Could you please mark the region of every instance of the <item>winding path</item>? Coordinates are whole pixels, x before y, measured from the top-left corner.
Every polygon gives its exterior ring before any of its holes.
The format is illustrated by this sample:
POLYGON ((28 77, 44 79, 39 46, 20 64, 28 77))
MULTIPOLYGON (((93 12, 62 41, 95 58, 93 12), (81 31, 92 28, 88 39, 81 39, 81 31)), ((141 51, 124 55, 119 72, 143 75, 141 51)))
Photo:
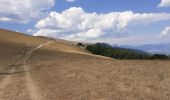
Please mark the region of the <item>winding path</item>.
MULTIPOLYGON (((39 89, 36 85, 32 79, 31 74, 30 76, 29 68, 26 62, 28 61, 34 51, 40 48, 53 42, 54 41, 49 41, 49 42, 39 45, 36 47, 29 50, 25 52, 22 56, 15 64, 11 64, 11 65, 7 67, 10 69, 1 72, 1 74, 4 74, 2 80, 0 80, 0 100, 43 100, 43 99, 45 100, 45 98, 43 98, 39 89), (16 74, 20 71, 22 71, 25 73, 18 74, 16 74)), ((27 48, 29 48, 28 46, 27 48)))

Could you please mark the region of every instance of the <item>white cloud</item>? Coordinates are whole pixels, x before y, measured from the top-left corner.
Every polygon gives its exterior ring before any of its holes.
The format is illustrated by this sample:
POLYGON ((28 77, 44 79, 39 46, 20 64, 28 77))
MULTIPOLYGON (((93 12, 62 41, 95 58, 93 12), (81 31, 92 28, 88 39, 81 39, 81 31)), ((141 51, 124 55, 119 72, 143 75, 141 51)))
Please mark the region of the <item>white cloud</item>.
POLYGON ((28 29, 26 32, 31 34, 36 32, 38 30, 28 29))
POLYGON ((0 21, 11 21, 21 23, 26 23, 34 19, 37 19, 42 17, 46 13, 46 9, 47 10, 54 6, 55 2, 55 0, 0 0, 0 19, 1 19, 0 21))
POLYGON ((168 26, 166 27, 165 28, 161 33, 160 36, 165 36, 170 35, 170 26, 168 26))
POLYGON ((161 0, 161 3, 157 6, 160 7, 170 7, 170 0, 161 0))
POLYGON ((127 27, 132 25, 147 24, 154 22, 165 20, 170 20, 170 14, 164 13, 135 13, 131 11, 119 12, 112 12, 105 14, 89 13, 85 12, 82 8, 73 7, 71 8, 66 10, 61 13, 55 12, 51 12, 48 17, 41 20, 34 26, 39 30, 33 35, 38 35, 55 37, 60 38, 71 40, 83 40, 81 41, 93 40, 101 38, 106 38, 104 37, 111 36, 108 38, 113 38, 112 35, 113 37, 115 33, 125 32, 124 31, 127 27))
POLYGON ((74 2, 76 0, 65 0, 68 2, 74 2))
POLYGON ((0 17, 0 22, 8 22, 12 21, 12 19, 4 17, 0 17))

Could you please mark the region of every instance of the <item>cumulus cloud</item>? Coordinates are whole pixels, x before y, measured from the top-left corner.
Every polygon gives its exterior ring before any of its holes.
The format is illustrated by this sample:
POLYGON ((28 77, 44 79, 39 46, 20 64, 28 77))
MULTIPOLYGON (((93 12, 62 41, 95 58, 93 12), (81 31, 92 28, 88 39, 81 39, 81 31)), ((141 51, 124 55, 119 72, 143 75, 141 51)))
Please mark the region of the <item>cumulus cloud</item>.
POLYGON ((170 26, 166 26, 168 27, 164 27, 166 28, 162 31, 160 36, 165 36, 170 35, 170 26))
POLYGON ((161 3, 157 6, 160 7, 170 7, 170 0, 161 0, 161 3))
POLYGON ((21 23, 26 23, 34 19, 36 19, 40 18, 45 15, 46 10, 47 10, 54 6, 55 2, 55 0, 0 0, 0 21, 7 22, 11 21, 21 23))
POLYGON ((170 20, 170 14, 164 13, 135 13, 131 11, 119 12, 112 12, 104 14, 90 13, 85 12, 82 8, 78 7, 72 7, 60 13, 56 12, 51 12, 48 17, 43 19, 38 22, 35 26, 38 30, 36 33, 34 33, 35 36, 39 35, 46 36, 61 38, 71 40, 80 40, 84 41, 92 39, 103 38, 109 36, 111 37, 118 33, 124 33, 127 27, 130 26, 144 24, 148 24, 154 22, 165 20, 170 20))

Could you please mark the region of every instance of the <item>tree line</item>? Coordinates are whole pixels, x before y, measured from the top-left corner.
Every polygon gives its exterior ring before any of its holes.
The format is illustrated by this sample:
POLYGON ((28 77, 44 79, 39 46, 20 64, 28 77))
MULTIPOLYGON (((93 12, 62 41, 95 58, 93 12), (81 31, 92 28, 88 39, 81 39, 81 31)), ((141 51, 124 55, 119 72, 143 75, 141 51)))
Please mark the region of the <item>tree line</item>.
POLYGON ((151 54, 138 50, 130 49, 115 47, 113 47, 107 44, 103 43, 97 43, 93 45, 87 45, 86 49, 92 53, 98 55, 106 56, 109 57, 119 59, 140 59, 138 60, 142 59, 140 60, 145 59, 162 59, 167 60, 165 59, 170 59, 170 56, 169 56, 162 54, 151 54))

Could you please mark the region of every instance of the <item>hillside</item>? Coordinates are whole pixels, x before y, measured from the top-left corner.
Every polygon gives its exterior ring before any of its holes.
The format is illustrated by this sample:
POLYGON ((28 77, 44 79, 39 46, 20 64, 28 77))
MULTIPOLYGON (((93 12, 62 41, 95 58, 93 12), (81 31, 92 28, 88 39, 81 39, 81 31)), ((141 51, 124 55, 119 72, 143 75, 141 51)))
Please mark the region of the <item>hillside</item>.
POLYGON ((154 60, 139 60, 141 61, 133 60, 119 60, 111 59, 104 57, 94 55, 79 47, 72 42, 58 39, 53 39, 41 37, 36 37, 25 35, 23 34, 5 30, 0 30, 0 100, 170 100, 170 67, 169 69, 170 61, 154 60))
POLYGON ((75 45, 72 44, 76 44, 75 42, 71 42, 59 39, 54 39, 42 37, 35 37, 27 35, 20 33, 4 30, 0 30, 0 42, 3 43, 3 42, 7 43, 5 42, 10 43, 8 42, 13 43, 19 44, 30 45, 35 46, 40 44, 45 43, 49 41, 53 41, 54 42, 48 45, 43 47, 43 48, 47 48, 51 50, 63 51, 67 52, 82 53, 88 53, 85 50, 80 48, 75 45))

